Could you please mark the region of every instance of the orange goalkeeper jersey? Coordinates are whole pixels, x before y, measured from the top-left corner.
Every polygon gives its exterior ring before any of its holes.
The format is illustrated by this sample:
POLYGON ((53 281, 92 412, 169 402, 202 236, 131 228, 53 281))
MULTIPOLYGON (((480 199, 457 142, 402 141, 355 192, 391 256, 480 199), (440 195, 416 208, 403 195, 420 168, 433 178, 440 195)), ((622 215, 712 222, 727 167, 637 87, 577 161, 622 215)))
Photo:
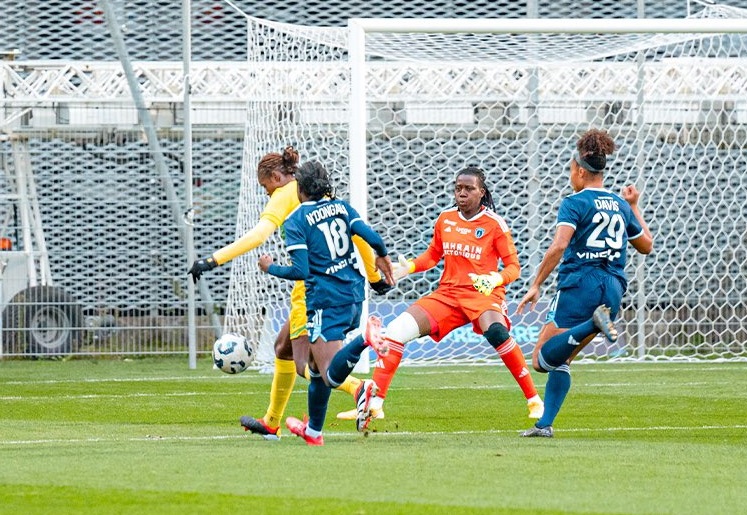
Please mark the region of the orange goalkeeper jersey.
POLYGON ((476 216, 469 220, 465 219, 455 206, 442 212, 435 223, 434 232, 430 245, 424 253, 414 259, 415 271, 424 271, 437 265, 444 257, 444 269, 440 282, 440 287, 461 286, 473 287, 469 274, 487 274, 494 271, 500 271, 505 285, 517 279, 520 273, 520 267, 517 252, 508 226, 503 218, 491 210, 484 207, 476 216), (504 267, 499 267, 500 261, 504 267))

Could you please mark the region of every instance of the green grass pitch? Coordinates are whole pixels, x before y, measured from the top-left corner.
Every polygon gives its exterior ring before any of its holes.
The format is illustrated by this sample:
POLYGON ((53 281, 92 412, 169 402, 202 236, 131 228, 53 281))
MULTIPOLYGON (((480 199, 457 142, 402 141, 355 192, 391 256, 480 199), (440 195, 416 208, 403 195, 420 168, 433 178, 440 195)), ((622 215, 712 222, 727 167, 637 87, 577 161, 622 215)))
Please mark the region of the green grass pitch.
MULTIPOLYGON (((325 432, 326 446, 314 449, 287 432, 279 442, 269 442, 243 432, 237 422, 241 414, 262 415, 266 407, 271 377, 251 371, 233 377, 211 369, 211 362, 201 358, 197 370, 189 370, 185 359, 30 361, 0 361, 0 514, 187 514, 198 513, 391 514, 730 514, 747 513, 747 363, 634 363, 576 364, 573 368, 573 387, 555 424, 555 439, 521 439, 517 433, 531 425, 520 390, 503 366, 447 367, 403 367, 395 378, 385 409, 386 420, 375 421, 368 437, 354 431, 354 422, 337 422, 335 412, 352 408, 352 398, 333 391, 325 432)), ((286 415, 303 416, 306 404, 306 381, 299 378, 286 415)), ((533 375, 542 395, 546 376, 533 375)))

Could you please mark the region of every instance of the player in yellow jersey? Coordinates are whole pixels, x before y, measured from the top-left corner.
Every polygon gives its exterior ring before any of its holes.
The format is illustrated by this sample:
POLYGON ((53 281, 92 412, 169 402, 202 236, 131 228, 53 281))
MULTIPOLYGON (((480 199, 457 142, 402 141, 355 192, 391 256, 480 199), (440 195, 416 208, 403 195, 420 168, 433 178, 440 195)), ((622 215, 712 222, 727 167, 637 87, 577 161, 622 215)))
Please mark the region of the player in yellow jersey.
MULTIPOLYGON (((299 204, 295 174, 299 164, 299 153, 289 145, 282 153, 269 153, 260 160, 257 171, 258 181, 270 197, 256 225, 240 238, 209 256, 195 261, 188 272, 196 282, 204 272, 211 270, 257 247, 266 241, 274 231, 284 223, 287 217, 299 204)), ((269 440, 277 440, 280 436, 280 423, 296 380, 296 374, 304 376, 308 373, 306 369, 309 344, 306 322, 305 290, 303 281, 296 281, 291 294, 291 309, 289 317, 280 330, 275 341, 275 365, 268 409, 264 416, 258 419, 248 416, 242 416, 240 421, 245 430, 258 434, 269 440)), ((355 237, 354 242, 363 260, 367 277, 372 288, 379 294, 383 294, 393 288, 383 280, 376 267, 374 252, 362 239, 355 237)), ((354 396, 362 383, 359 379, 351 376, 337 388, 354 396)))

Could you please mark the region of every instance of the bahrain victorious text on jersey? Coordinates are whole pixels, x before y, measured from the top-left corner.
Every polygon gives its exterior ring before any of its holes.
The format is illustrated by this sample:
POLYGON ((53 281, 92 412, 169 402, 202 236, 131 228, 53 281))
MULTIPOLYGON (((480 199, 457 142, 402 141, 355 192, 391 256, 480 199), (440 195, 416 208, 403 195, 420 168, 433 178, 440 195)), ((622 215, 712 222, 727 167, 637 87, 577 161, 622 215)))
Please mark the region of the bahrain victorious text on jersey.
POLYGON ((506 284, 518 278, 520 270, 517 252, 508 226, 503 218, 491 210, 484 207, 476 216, 468 220, 463 217, 455 206, 442 212, 435 223, 433 238, 426 252, 416 259, 416 268, 420 270, 432 268, 444 257, 444 269, 440 283, 441 287, 460 286, 472 288, 472 283, 469 274, 486 274, 499 270, 499 261, 503 262, 502 275, 506 284))

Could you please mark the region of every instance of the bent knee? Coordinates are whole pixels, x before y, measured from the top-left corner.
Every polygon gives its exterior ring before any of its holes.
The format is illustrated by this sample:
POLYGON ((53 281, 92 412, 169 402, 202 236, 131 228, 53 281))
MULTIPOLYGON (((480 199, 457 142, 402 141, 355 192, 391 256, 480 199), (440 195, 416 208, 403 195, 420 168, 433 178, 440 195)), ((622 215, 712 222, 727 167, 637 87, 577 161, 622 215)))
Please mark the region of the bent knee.
POLYGON ((498 347, 510 339, 510 334, 506 326, 500 323, 496 322, 491 324, 487 331, 484 332, 484 336, 493 348, 498 349, 498 347))

